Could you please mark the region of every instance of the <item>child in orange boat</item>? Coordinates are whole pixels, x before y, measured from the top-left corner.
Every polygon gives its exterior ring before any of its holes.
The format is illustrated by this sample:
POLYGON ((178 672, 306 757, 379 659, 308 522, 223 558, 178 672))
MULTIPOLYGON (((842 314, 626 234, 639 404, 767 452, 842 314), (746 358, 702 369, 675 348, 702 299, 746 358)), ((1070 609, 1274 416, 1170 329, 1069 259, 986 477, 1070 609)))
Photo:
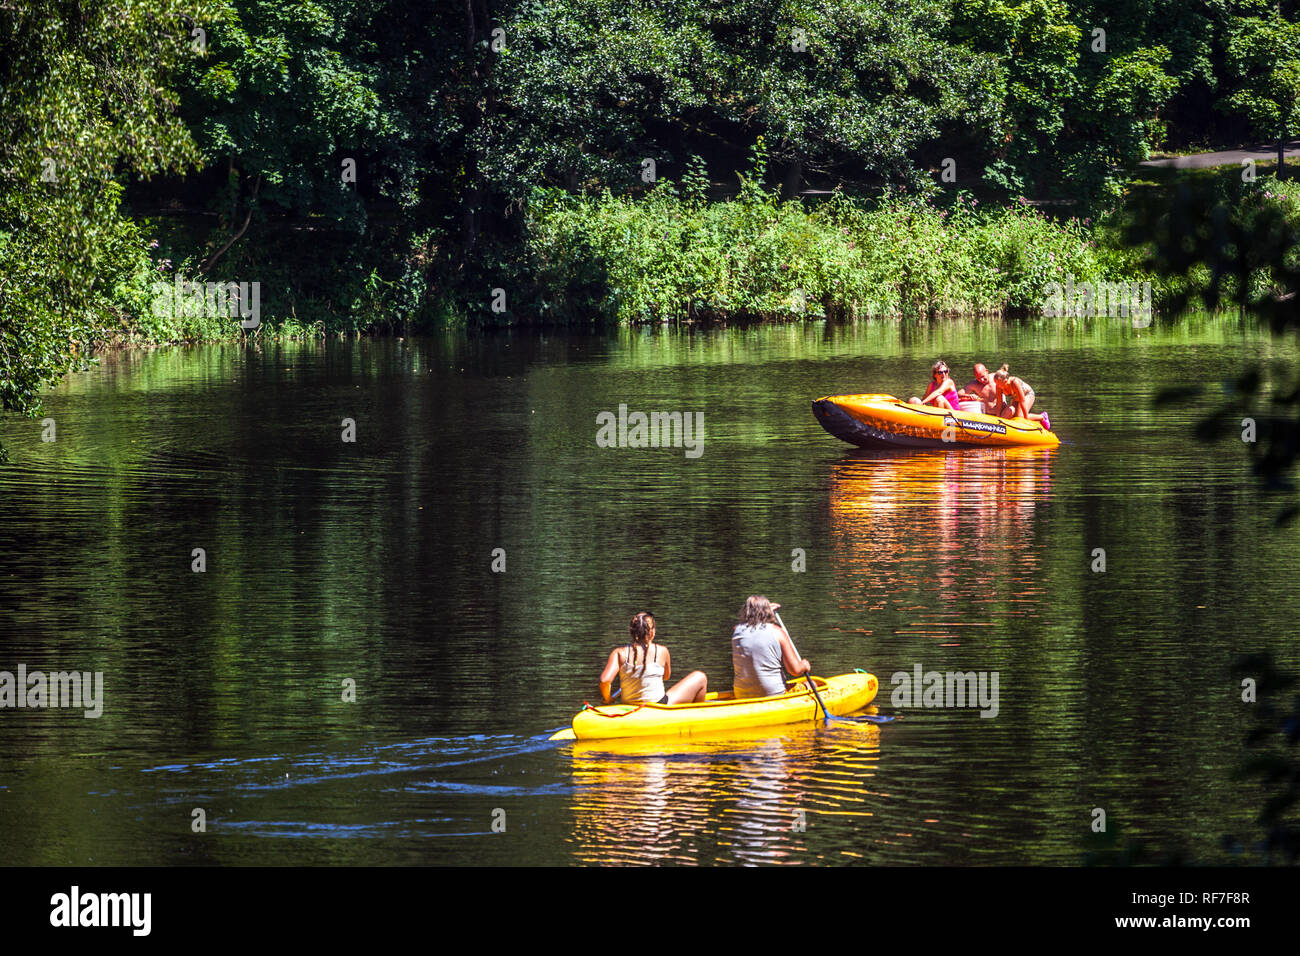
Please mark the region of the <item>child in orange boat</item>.
POLYGON ((1033 389, 1023 379, 1010 375, 1008 365, 1004 364, 993 376, 997 395, 1007 402, 999 414, 1004 418, 1023 418, 1038 422, 1048 431, 1052 430, 1048 413, 1030 413, 1036 399, 1033 389))

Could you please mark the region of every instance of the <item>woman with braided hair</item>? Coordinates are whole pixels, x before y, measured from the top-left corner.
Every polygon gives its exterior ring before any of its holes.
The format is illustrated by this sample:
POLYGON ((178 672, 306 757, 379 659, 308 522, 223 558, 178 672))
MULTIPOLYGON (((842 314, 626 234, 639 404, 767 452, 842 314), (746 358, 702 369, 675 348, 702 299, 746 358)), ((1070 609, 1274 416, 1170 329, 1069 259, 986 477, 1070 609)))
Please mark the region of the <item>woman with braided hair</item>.
POLYGON ((634 616, 629 625, 630 643, 611 652, 600 678, 601 699, 607 704, 612 702, 611 686, 615 676, 619 678, 623 703, 642 703, 673 704, 704 701, 707 691, 707 675, 701 671, 693 671, 665 693, 665 682, 671 677, 671 657, 667 648, 655 643, 655 619, 651 613, 643 611, 634 616))

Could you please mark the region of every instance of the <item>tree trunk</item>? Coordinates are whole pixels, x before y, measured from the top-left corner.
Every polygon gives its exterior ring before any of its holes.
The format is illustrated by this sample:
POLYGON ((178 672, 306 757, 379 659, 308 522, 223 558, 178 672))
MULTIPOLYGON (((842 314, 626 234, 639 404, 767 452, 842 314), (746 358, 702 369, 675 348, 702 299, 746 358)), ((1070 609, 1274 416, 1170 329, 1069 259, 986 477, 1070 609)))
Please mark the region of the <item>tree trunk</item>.
POLYGON ((793 199, 798 197, 803 184, 803 166, 802 161, 795 159, 787 166, 782 189, 782 198, 787 199, 793 199))
MULTIPOLYGON (((490 47, 480 60, 478 44, 490 35, 491 17, 488 0, 465 0, 466 27, 465 52, 471 84, 466 93, 470 100, 463 112, 468 140, 473 131, 483 126, 493 105, 489 87, 493 55, 490 47)), ((474 245, 481 231, 480 210, 485 190, 478 157, 474 151, 467 148, 465 158, 466 173, 468 181, 462 208, 462 243, 466 251, 474 245)))
POLYGON ((260 186, 261 175, 259 174, 255 182, 254 190, 248 204, 248 212, 242 225, 235 234, 200 267, 200 272, 205 275, 209 272, 225 252, 236 242, 241 238, 246 231, 250 223, 260 186))

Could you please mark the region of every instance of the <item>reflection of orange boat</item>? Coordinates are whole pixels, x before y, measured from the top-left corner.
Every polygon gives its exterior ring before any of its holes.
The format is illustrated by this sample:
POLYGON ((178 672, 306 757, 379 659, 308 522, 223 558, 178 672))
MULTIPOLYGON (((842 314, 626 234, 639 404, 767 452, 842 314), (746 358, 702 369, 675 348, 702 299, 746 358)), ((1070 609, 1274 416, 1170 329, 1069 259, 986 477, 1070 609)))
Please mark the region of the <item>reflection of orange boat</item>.
POLYGON ((866 448, 921 448, 1055 446, 1059 444, 1057 436, 1034 421, 1022 418, 1005 419, 973 412, 961 412, 903 402, 893 396, 880 394, 826 396, 813 401, 812 409, 818 420, 829 433, 846 442, 866 448))
POLYGON ((970 508, 1002 511, 1042 500, 1050 494, 1054 450, 1042 447, 967 449, 948 455, 931 452, 905 453, 897 449, 850 452, 835 464, 831 472, 831 505, 833 513, 864 509, 875 513, 900 508, 942 505, 947 513, 970 508))
POLYGON ((1056 450, 1041 448, 969 448, 947 453, 919 451, 858 451, 848 453, 831 467, 828 503, 837 574, 867 587, 872 594, 893 593, 897 600, 915 605, 917 581, 926 581, 947 599, 965 595, 974 600, 988 600, 991 593, 1006 594, 1008 585, 1021 594, 1037 589, 1037 552, 1023 544, 1033 538, 1032 520, 1038 505, 1052 498, 1051 473, 1056 450))

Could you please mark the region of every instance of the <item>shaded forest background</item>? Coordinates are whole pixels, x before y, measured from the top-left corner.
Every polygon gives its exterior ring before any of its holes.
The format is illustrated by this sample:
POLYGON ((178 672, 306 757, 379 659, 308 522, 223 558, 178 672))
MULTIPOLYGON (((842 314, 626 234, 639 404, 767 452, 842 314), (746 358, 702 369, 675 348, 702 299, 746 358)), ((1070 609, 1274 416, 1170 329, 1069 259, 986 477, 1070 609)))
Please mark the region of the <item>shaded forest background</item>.
POLYGON ((1104 223, 1122 203, 1137 164, 1157 150, 1209 149, 1292 136, 1300 90, 1300 39, 1295 2, 1140 0, 1112 3, 1071 0, 691 0, 448 0, 432 4, 395 0, 98 0, 9 4, 0 10, 0 402, 30 412, 37 392, 103 343, 193 340, 238 332, 227 318, 170 314, 155 305, 158 280, 258 281, 263 315, 288 334, 419 329, 454 323, 627 320, 733 313, 768 315, 808 288, 814 314, 869 313, 881 288, 889 309, 993 311, 1019 306, 1053 271, 1143 278, 1142 264, 1104 223), (688 256, 708 245, 739 252, 720 280, 688 256), (658 195, 650 214, 634 204, 658 195))

